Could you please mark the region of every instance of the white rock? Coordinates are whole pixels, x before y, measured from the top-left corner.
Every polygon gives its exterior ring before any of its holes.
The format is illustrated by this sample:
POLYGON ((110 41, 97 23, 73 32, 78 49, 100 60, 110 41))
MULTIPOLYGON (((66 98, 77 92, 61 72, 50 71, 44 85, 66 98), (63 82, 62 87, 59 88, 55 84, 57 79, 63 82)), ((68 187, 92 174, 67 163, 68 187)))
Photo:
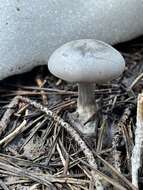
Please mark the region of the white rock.
POLYGON ((143 32, 143 0, 77 0, 29 0, 1 0, 0 3, 0 80, 8 76, 26 71, 34 67, 34 66, 42 64, 48 60, 50 54, 61 45, 69 41, 84 38, 95 38, 113 44, 131 39, 142 34, 143 32))

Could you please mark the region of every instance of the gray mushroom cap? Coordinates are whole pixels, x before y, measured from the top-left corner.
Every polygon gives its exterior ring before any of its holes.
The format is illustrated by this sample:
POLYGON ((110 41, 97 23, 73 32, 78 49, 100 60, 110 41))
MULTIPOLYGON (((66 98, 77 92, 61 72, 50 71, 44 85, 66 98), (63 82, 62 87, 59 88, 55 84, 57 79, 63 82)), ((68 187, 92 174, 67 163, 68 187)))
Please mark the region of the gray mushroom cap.
POLYGON ((101 41, 99 41, 92 39, 83 39, 81 40, 72 41, 68 43, 67 43, 56 50, 51 56, 48 63, 48 67, 51 72, 52 73, 59 78, 60 78, 67 81, 74 82, 93 82, 100 83, 108 81, 118 77, 123 72, 125 67, 125 63, 124 59, 120 53, 111 46, 101 41))

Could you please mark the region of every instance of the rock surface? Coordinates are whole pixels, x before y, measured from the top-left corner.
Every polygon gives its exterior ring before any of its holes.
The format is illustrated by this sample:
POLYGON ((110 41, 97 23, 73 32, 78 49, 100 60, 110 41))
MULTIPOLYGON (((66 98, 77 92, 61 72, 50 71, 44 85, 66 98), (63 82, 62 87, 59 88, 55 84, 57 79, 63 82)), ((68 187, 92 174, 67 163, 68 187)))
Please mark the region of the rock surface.
POLYGON ((43 64, 47 62, 49 57, 53 51, 61 45, 69 41, 84 38, 93 38, 101 40, 111 44, 113 44, 131 39, 142 34, 143 32, 143 0, 87 0, 89 1, 81 0, 74 0, 70 1, 66 0, 30 0, 30 2, 27 0, 1 0, 0 7, 0 80, 11 75, 27 71, 37 65, 43 64))

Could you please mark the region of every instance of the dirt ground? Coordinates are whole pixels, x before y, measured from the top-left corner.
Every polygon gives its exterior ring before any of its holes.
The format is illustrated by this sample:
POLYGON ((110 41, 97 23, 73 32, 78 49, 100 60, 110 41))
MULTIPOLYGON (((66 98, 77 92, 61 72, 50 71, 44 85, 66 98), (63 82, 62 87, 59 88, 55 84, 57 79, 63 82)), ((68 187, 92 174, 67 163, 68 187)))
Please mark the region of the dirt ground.
MULTIPOLYGON (((99 109, 95 116, 98 117, 98 132, 96 137, 86 137, 79 132, 75 127, 81 123, 71 115, 76 110, 77 92, 77 84, 68 83, 57 78, 49 73, 46 66, 37 67, 30 72, 16 76, 10 77, 0 82, 0 177, 0 189, 21 190, 89 190, 94 190, 96 182, 101 182, 105 189, 133 190, 137 189, 131 184, 132 176, 132 165, 131 160, 135 139, 137 100, 138 94, 142 92, 143 88, 143 36, 135 40, 115 46, 122 54, 126 61, 126 67, 125 71, 121 77, 109 83, 96 86, 95 92, 95 96, 99 109)), ((138 172, 139 189, 143 190, 143 177, 142 166, 138 172)))

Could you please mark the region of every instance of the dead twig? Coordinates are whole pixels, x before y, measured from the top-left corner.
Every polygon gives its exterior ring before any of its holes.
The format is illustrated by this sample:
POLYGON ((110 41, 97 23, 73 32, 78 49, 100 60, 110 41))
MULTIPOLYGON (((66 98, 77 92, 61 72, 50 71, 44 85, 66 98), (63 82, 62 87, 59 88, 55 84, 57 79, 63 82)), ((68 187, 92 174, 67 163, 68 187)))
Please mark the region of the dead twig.
POLYGON ((135 145, 133 149, 132 156, 132 182, 138 189, 138 174, 139 170, 142 166, 142 162, 143 146, 143 93, 142 93, 138 95, 137 110, 137 118, 136 122, 135 139, 135 145))

